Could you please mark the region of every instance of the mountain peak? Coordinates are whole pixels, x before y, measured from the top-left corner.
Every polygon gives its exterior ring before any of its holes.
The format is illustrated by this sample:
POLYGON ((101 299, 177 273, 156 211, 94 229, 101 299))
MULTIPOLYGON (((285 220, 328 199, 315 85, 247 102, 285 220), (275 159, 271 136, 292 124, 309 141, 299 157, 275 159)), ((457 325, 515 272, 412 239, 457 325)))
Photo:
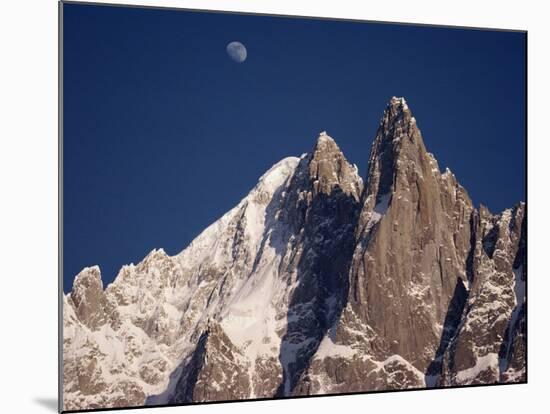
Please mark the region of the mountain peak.
POLYGON ((80 321, 93 330, 100 326, 105 320, 104 308, 105 304, 105 296, 99 266, 85 267, 76 277, 73 286, 70 297, 74 306, 74 310, 80 321))
POLYGON ((522 203, 495 216, 482 206, 477 211, 450 169, 442 173, 434 156, 426 151, 419 129, 404 98, 392 97, 387 104, 372 147, 365 190, 355 165, 348 161, 335 141, 323 130, 316 139, 312 151, 299 157, 287 157, 270 168, 246 197, 197 236, 182 252, 172 258, 161 249, 155 249, 136 265, 124 266, 104 292, 99 266, 86 268, 76 277, 72 291, 63 298, 63 405, 65 410, 282 397, 336 393, 525 381, 525 358, 526 205, 522 203))
POLYGON ((405 127, 409 126, 409 124, 413 124, 416 122, 412 114, 405 98, 401 97, 397 97, 393 96, 387 104, 382 118, 381 125, 385 125, 388 129, 392 124, 397 123, 405 127))
POLYGON ((335 143, 334 139, 330 136, 328 135, 326 131, 323 131, 319 133, 317 144, 324 142, 331 142, 335 143))
POLYGON ((395 183, 395 176, 400 167, 409 164, 417 165, 419 170, 423 170, 422 165, 430 162, 420 132, 417 126, 416 121, 406 102, 405 98, 392 97, 385 109, 373 143, 369 160, 369 193, 374 192, 379 195, 388 193, 393 187, 395 183))
POLYGON ((337 186, 346 194, 350 194, 358 201, 362 190, 362 181, 358 174, 357 167, 349 162, 333 138, 324 131, 320 133, 309 162, 309 175, 313 183, 315 193, 320 193, 331 194, 332 189, 337 186))
POLYGON ((319 135, 316 144, 314 148, 314 154, 320 151, 337 151, 341 152, 340 149, 333 138, 328 135, 326 131, 319 132, 319 135))
POLYGON ((97 286, 101 286, 101 290, 103 286, 101 278, 101 273, 100 269, 98 265, 83 268, 79 274, 75 277, 73 285, 73 291, 81 289, 85 289, 89 287, 97 286))
POLYGON ((394 96, 390 99, 389 104, 389 105, 396 106, 404 110, 408 110, 408 106, 405 98, 403 97, 398 97, 394 96))

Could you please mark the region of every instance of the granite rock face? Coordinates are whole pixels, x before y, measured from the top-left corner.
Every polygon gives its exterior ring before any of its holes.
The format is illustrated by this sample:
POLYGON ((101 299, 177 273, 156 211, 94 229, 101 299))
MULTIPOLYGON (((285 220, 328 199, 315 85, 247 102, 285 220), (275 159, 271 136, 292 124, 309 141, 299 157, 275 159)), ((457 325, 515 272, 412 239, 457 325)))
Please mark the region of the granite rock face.
POLYGON ((392 98, 386 107, 371 150, 365 183, 332 138, 322 132, 310 154, 287 158, 273 166, 241 202, 203 232, 177 256, 168 256, 162 249, 152 251, 140 264, 123 266, 114 282, 104 290, 98 266, 84 269, 76 278, 72 292, 64 296, 64 409, 79 409, 241 399, 458 385, 521 382, 526 380, 526 210, 524 202, 499 214, 491 214, 486 207, 475 208, 466 191, 449 170, 441 173, 435 157, 427 152, 414 117, 403 98, 392 98))

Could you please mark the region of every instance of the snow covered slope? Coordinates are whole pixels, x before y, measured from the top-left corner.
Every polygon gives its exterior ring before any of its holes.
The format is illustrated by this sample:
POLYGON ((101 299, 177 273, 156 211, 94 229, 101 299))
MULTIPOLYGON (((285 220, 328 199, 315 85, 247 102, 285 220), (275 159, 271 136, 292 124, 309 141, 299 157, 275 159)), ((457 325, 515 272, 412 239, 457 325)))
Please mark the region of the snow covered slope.
POLYGON ((525 207, 523 203, 496 216, 483 207, 475 209, 465 190, 449 170, 442 174, 433 155, 427 152, 415 119, 403 98, 392 98, 386 107, 373 144, 366 184, 332 138, 322 131, 311 153, 284 159, 268 170, 244 199, 204 231, 183 252, 170 257, 161 249, 151 251, 140 263, 123 266, 113 283, 104 288, 98 267, 85 268, 76 277, 72 291, 64 297, 64 409, 75 409, 151 405, 174 403, 499 382, 525 381, 525 207))

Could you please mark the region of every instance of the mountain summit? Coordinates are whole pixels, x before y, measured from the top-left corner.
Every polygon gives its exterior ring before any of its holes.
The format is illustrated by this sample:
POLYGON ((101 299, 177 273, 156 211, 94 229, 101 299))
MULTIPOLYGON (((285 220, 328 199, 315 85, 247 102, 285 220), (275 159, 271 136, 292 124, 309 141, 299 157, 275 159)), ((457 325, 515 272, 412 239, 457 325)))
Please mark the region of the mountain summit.
POLYGON ((386 106, 371 149, 365 182, 328 133, 322 131, 311 153, 284 159, 267 171, 244 199, 199 235, 184 251, 171 257, 161 249, 150 252, 140 264, 124 266, 112 283, 104 289, 99 267, 86 268, 76 277, 73 290, 63 298, 63 402, 65 410, 118 407, 445 386, 522 382, 526 381, 526 210, 523 202, 499 214, 491 214, 485 207, 475 208, 467 193, 449 170, 441 173, 435 157, 427 152, 419 129, 405 99, 393 97, 386 106))

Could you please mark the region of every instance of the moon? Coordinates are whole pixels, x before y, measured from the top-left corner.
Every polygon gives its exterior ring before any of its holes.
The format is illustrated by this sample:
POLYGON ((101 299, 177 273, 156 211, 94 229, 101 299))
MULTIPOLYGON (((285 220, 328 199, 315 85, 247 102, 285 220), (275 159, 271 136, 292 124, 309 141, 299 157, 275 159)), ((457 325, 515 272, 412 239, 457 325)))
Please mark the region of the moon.
POLYGON ((238 63, 241 63, 245 61, 247 57, 247 51, 245 46, 241 42, 235 41, 231 41, 226 47, 227 53, 232 60, 238 63))

